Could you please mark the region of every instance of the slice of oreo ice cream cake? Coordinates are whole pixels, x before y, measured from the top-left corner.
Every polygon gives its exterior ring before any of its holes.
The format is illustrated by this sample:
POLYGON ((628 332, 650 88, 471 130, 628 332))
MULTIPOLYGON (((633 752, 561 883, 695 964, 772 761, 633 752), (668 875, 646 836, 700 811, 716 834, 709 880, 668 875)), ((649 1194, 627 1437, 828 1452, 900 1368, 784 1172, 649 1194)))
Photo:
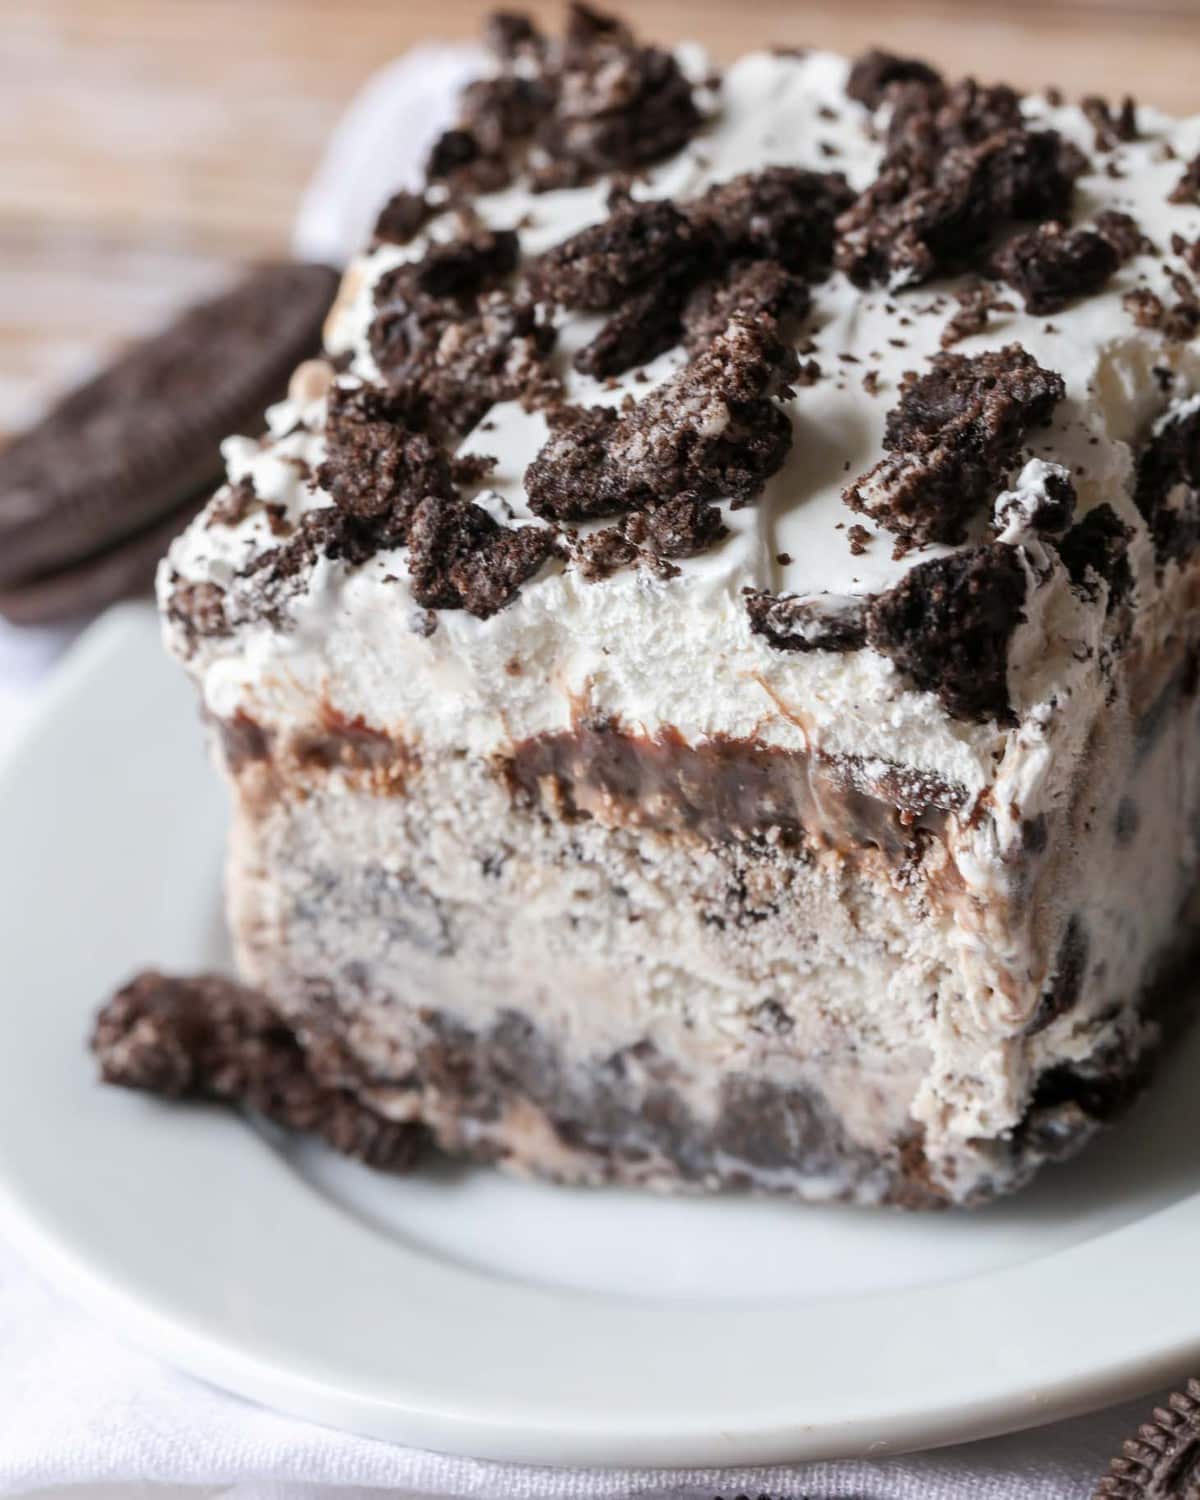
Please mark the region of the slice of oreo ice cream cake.
POLYGON ((228 481, 163 563, 158 588, 168 645, 198 685, 236 806, 227 897, 242 979, 266 995, 309 1058, 334 1058, 339 1107, 422 1128, 446 1150, 560 1180, 706 1190, 736 1184, 816 1200, 970 1204, 1021 1185, 1043 1161, 1073 1152, 1134 1091, 1165 1028, 1187 1015, 1187 989, 1163 983, 1192 938, 1200 827, 1200 122, 950 80, 915 60, 757 51, 714 78, 695 55, 647 46, 620 22, 575 5, 560 38, 510 14, 491 26, 493 60, 430 155, 424 188, 388 202, 326 325, 326 358, 300 367, 264 441, 228 440, 228 481))

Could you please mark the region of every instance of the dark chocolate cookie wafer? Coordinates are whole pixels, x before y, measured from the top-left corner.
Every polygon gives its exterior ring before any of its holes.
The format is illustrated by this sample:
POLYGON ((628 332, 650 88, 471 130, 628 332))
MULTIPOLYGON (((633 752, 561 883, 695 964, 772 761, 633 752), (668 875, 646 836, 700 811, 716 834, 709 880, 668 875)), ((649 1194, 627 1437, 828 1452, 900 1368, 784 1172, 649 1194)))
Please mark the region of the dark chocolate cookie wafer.
POLYGON ((150 526, 91 557, 40 578, 0 588, 0 616, 15 625, 43 625, 94 612, 114 602, 150 592, 157 566, 174 537, 186 526, 202 506, 208 490, 204 490, 150 526))
MULTIPOLYGON (((283 396, 292 367, 319 347, 321 325, 336 290, 337 273, 322 265, 279 263, 258 267, 228 293, 188 310, 165 331, 134 346, 98 376, 66 397, 40 424, 0 453, 0 589, 10 589, 66 571, 133 538, 138 546, 148 530, 220 480, 219 442, 229 433, 260 431, 266 406, 283 396)), ((104 602, 93 570, 93 604, 104 602)))
POLYGON ((1141 1426, 1136 1436, 1124 1444, 1121 1455, 1113 1459, 1109 1473, 1099 1482, 1093 1500, 1200 1500, 1200 1379, 1190 1379, 1183 1390, 1172 1395, 1165 1406, 1154 1411, 1151 1421, 1141 1426))

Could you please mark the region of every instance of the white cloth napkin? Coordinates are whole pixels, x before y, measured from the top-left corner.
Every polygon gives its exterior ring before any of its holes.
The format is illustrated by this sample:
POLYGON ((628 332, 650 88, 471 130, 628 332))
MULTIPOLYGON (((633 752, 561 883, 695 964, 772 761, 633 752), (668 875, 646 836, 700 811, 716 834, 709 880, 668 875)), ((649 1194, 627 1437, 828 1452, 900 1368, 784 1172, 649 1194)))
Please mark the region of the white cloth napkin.
MULTIPOLYGON (((228 1500, 364 1500, 385 1491, 402 1497, 478 1497, 485 1500, 613 1500, 656 1495, 692 1500, 741 1494, 803 1500, 1087 1500, 1108 1459, 1151 1407, 1151 1400, 1026 1434, 908 1458, 735 1471, 563 1471, 456 1459, 360 1439, 279 1416, 203 1385, 124 1345, 40 1282, 34 1271, 0 1243, 0 1498, 35 1493, 124 1500, 143 1494, 221 1495, 228 1500)), ((474 55, 466 49, 426 48, 409 54, 371 79, 344 118, 302 204, 294 236, 297 254, 340 262, 365 240, 378 207, 389 192, 413 178, 431 139, 447 120, 455 87, 471 71, 474 55)), ((21 632, 0 626, 0 755, 29 709, 39 680, 75 631, 21 632)))

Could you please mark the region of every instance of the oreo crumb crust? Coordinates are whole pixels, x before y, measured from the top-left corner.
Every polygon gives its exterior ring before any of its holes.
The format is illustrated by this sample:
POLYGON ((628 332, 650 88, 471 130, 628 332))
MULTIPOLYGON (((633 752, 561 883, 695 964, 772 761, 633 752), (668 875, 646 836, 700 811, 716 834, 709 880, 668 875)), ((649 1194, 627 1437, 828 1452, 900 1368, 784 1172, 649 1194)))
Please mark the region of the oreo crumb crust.
POLYGON ((1018 344, 970 357, 946 352, 934 357, 929 371, 909 385, 887 420, 883 445, 890 455, 843 491, 845 503, 910 543, 959 543, 965 538, 967 522, 989 496, 999 489, 1028 432, 1047 423, 1066 390, 1061 375, 1045 370, 1018 344))
POLYGON ((995 541, 918 564, 894 587, 871 601, 867 610, 867 643, 890 658, 916 688, 934 693, 950 716, 964 720, 994 720, 1006 726, 1015 722, 1007 685, 1008 644, 1022 618, 1028 582, 1017 548, 995 541))
POLYGON ((1136 1435, 1124 1443, 1120 1454, 1111 1461, 1107 1474, 1099 1481, 1093 1500, 1200 1500, 1200 1380, 1190 1378, 1182 1390, 1172 1393, 1165 1405, 1154 1409, 1150 1421, 1139 1426, 1136 1435))
POLYGON ((141 973, 109 1000, 98 1014, 90 1044, 104 1082, 173 1099, 212 1099, 252 1110, 289 1129, 315 1133, 339 1151, 379 1169, 394 1172, 410 1170, 422 1153, 427 1137, 422 1126, 391 1121, 365 1106, 350 1086, 357 1081, 336 1043, 305 1037, 304 1045, 262 993, 219 976, 173 977, 151 970, 141 973))

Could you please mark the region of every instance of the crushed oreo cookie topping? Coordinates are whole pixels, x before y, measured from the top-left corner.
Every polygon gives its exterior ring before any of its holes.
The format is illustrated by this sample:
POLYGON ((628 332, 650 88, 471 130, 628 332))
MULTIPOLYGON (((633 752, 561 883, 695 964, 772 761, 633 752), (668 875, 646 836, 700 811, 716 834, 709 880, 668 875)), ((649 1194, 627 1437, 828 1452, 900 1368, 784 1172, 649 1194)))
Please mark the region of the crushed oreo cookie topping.
POLYGON ((622 192, 613 197, 608 218, 584 230, 542 255, 528 275, 535 294, 562 307, 613 313, 602 329, 574 358, 577 370, 603 379, 647 361, 678 343, 686 327, 688 344, 698 343, 694 316, 684 316, 689 303, 711 304, 718 286, 725 285, 731 294, 718 304, 719 326, 710 319, 709 336, 717 334, 734 309, 797 318, 807 310, 809 298, 800 277, 825 274, 832 260, 834 216, 852 196, 841 175, 773 167, 739 176, 680 206, 663 199, 636 201, 622 192), (756 274, 752 267, 765 264, 773 269, 756 274))
POLYGON ((1087 96, 1081 102, 1081 109, 1092 125, 1095 133, 1095 146, 1098 151, 1111 152, 1123 143, 1131 142, 1138 138, 1136 104, 1132 97, 1126 95, 1116 111, 1102 96, 1087 96))
POLYGON ((841 173, 817 172, 801 168, 777 166, 742 174, 715 186, 686 207, 691 220, 713 239, 722 260, 765 259, 777 262, 790 272, 812 277, 824 275, 832 265, 836 217, 852 203, 855 196, 841 173))
POLYGON ((883 445, 890 455, 845 490, 844 499, 852 510, 863 512, 897 535, 915 543, 963 541, 968 520, 989 496, 999 489, 1028 431, 1046 424, 1066 391, 1061 375, 1045 370, 1021 347, 1013 345, 971 357, 944 353, 934 357, 930 371, 909 385, 896 408, 888 416, 883 445))
POLYGON ((1028 581, 1017 549, 998 541, 929 560, 912 568, 897 586, 871 601, 867 611, 867 637, 871 646, 890 658, 915 687, 934 693, 951 717, 966 720, 994 719, 1004 725, 1014 722, 1007 677, 1008 646, 1015 628, 1022 621, 1028 581))
POLYGON ((634 170, 669 156, 686 144, 702 122, 692 87, 674 56, 655 47, 639 45, 625 23, 577 2, 570 6, 565 37, 561 42, 544 37, 527 17, 507 16, 489 28, 488 38, 500 71, 469 86, 461 102, 459 123, 436 141, 427 166, 429 178, 446 182, 457 193, 495 191, 524 176, 537 189, 578 186, 606 173, 634 170))
POLYGON ((991 262, 994 273, 1022 294, 1027 312, 1040 315, 1057 312, 1071 302, 1099 291, 1119 266, 1121 257, 1111 240, 1096 231, 1081 229, 1068 231, 1059 223, 1050 220, 1034 230, 1012 237, 997 253, 991 262))
POLYGON ((718 507, 694 494, 686 493, 626 516, 620 522, 574 539, 570 547, 572 559, 585 581, 596 582, 633 563, 640 563, 662 578, 676 575, 675 561, 695 556, 709 549, 729 533, 718 507))
POLYGON ((858 286, 882 284, 895 288, 917 284, 935 275, 982 266, 997 232, 1012 221, 1066 218, 1075 180, 1084 166, 1078 151, 1052 130, 1030 130, 1021 115, 1019 95, 1004 87, 982 88, 971 79, 947 91, 939 84, 919 80, 892 86, 887 149, 877 177, 839 219, 835 263, 858 286))
POLYGON ((1016 309, 1014 304, 1000 296, 994 286, 975 276, 954 292, 958 310, 947 322, 940 339, 941 348, 947 349, 967 338, 981 334, 988 328, 992 314, 1010 313, 1016 309))
POLYGON ((782 463, 792 443, 791 421, 773 397, 786 391, 796 354, 778 339, 773 318, 763 316, 750 323, 735 316, 679 373, 622 414, 610 408, 563 408, 551 414, 551 436, 525 474, 525 486, 532 511, 550 520, 580 520, 645 508, 688 492, 703 500, 731 499, 735 505, 749 503, 782 463))
POLYGON ((847 95, 873 111, 887 98, 889 90, 895 85, 915 84, 939 96, 943 89, 942 77, 936 70, 922 60, 902 57, 879 49, 872 49, 855 60, 850 72, 846 88, 847 95))
POLYGON ((425 195, 402 190, 394 194, 384 205, 376 219, 373 235, 374 242, 402 244, 412 240, 434 213, 425 195))
POLYGON ((1170 194, 1168 202, 1178 205, 1200 205, 1200 153, 1187 164, 1182 175, 1170 194))
MULTIPOLYGON (((207 526, 235 528, 257 515, 256 546, 206 579, 175 578, 168 611, 191 641, 221 638, 255 617, 285 627, 320 558, 360 567, 385 550, 407 549, 383 571, 423 622, 448 609, 488 619, 544 568, 593 582, 636 567, 663 581, 692 571, 680 566, 745 529, 725 513, 754 501, 781 468, 822 473, 818 491, 764 507, 765 556, 787 557, 782 574, 740 573, 752 632, 780 651, 849 651, 879 645, 914 683, 932 683, 930 661, 956 630, 965 642, 937 690, 959 716, 1008 720, 1000 686, 984 678, 973 694, 961 665, 1012 600, 1010 554, 971 547, 969 564, 912 565, 907 555, 925 546, 1021 546, 1043 537, 1042 559, 1058 552, 1078 598, 1110 607, 1130 593, 1129 530, 1106 504, 1074 517, 1088 458, 1072 407, 1040 441, 1065 394, 1092 406, 1071 317, 1133 260, 1125 306, 1139 326, 1175 343, 1200 333, 1199 253, 1181 233, 1163 233, 1164 200, 1192 203, 1196 162, 1179 171, 1160 154, 1154 192, 1089 190, 1089 220, 1071 222, 1075 180, 1095 165, 1007 85, 948 80, 926 62, 874 50, 851 67, 813 53, 770 63, 788 129, 819 137, 792 162, 778 161, 777 118, 763 124, 762 151, 740 123, 757 96, 743 83, 693 83, 676 57, 640 43, 623 22, 576 4, 560 39, 518 13, 500 13, 488 25, 493 67, 463 92, 457 121, 434 146, 424 187, 396 193, 379 212, 370 253, 315 447, 287 458, 329 505, 262 504, 249 469, 210 506, 207 526), (901 630, 902 605, 926 581, 940 592, 926 637, 901 630), (880 456, 872 411, 838 427, 851 389, 886 417, 880 456), (827 534, 810 550, 794 502, 811 499, 827 534), (833 519, 842 501, 891 535, 833 519), (907 289, 949 274, 956 277, 920 295, 907 289), (846 163, 846 173, 814 169, 823 158, 846 163)), ((1199 531, 1190 421, 1162 427, 1138 457, 1137 498, 1162 560, 1186 554, 1199 531)), ((1086 112, 1110 169, 1151 156, 1130 102, 1114 110, 1093 99, 1086 112)), ((1171 353, 1156 372, 1165 393, 1184 394, 1171 353)))
POLYGON ((408 529, 408 562, 414 600, 429 609, 463 608, 479 618, 489 617, 511 600, 519 586, 538 570, 555 549, 555 535, 549 528, 538 526, 504 528, 478 505, 429 495, 417 506, 408 529))

